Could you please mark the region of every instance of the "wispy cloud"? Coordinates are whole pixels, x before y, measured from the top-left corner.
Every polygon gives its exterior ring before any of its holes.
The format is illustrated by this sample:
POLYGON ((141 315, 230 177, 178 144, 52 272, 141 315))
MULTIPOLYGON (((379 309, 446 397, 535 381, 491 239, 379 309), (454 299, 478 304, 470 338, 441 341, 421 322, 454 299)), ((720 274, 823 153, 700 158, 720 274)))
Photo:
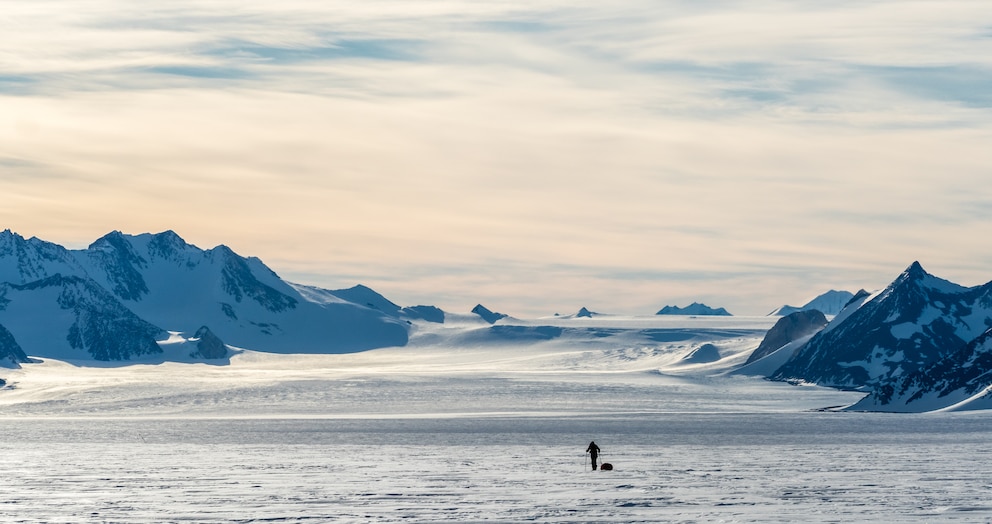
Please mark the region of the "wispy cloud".
POLYGON ((992 254, 978 239, 986 228, 990 137, 991 7, 975 2, 619 2, 331 2, 182 1, 156 6, 109 0, 76 3, 42 0, 7 7, 0 23, 0 185, 6 200, 0 215, 6 227, 63 242, 91 240, 113 228, 137 232, 175 229, 200 245, 228 243, 290 275, 323 275, 322 284, 378 283, 397 302, 430 300, 433 295, 467 303, 493 297, 515 314, 547 313, 555 296, 603 310, 623 310, 695 296, 712 297, 736 312, 765 312, 785 301, 799 302, 825 287, 881 285, 916 258, 949 277, 976 284, 992 254))

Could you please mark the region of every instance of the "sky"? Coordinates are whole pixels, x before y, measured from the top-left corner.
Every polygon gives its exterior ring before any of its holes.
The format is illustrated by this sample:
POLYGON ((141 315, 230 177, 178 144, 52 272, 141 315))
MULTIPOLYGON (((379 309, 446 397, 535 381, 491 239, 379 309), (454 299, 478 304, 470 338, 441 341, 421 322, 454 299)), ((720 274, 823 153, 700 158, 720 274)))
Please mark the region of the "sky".
POLYGON ((333 288, 365 283, 401 305, 433 304, 458 313, 479 304, 523 318, 573 312, 584 306, 603 313, 652 314, 663 306, 698 301, 742 315, 762 315, 783 304, 799 305, 828 289, 881 289, 917 259, 929 272, 968 286, 992 281, 992 3, 985 1, 528 1, 199 1, 38 0, 4 3, 0 20, 0 227, 76 249, 115 229, 134 234, 172 230, 202 249, 224 244, 245 256, 257 256, 287 280, 333 288))

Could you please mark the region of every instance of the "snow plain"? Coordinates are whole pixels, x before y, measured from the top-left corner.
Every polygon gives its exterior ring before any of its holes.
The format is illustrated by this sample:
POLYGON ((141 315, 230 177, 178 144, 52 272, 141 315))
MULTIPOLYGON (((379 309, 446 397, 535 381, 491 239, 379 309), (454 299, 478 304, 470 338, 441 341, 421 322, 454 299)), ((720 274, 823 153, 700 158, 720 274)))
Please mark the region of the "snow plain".
POLYGON ((798 387, 731 373, 758 343, 775 318, 553 318, 530 321, 507 320, 492 328, 470 317, 450 317, 445 325, 416 324, 409 346, 344 355, 278 355, 242 350, 220 365, 169 362, 125 365, 51 361, 0 372, 9 385, 0 392, 0 474, 4 487, 0 522, 915 522, 989 522, 992 517, 989 438, 992 418, 983 413, 888 414, 821 411, 824 407, 854 404, 862 395, 814 387, 798 387), (616 470, 590 472, 583 449, 594 438, 616 470), (722 360, 696 363, 685 358, 706 343, 718 348, 722 360))

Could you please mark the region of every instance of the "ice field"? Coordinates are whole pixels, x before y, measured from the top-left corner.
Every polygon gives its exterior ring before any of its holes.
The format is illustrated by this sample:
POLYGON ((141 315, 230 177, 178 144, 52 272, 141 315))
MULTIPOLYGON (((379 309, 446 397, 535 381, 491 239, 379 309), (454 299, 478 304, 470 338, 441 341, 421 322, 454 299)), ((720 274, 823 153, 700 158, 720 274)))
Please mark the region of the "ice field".
POLYGON ((768 319, 601 319, 594 321, 553 320, 496 331, 471 325, 419 326, 410 346, 345 355, 275 355, 244 351, 223 365, 176 363, 86 366, 52 360, 3 372, 9 387, 0 391, 0 461, 5 495, 0 506, 1 522, 957 522, 992 522, 989 434, 992 420, 985 412, 924 414, 841 413, 819 409, 854 403, 861 394, 783 384, 728 373, 757 345, 768 319), (615 471, 591 471, 584 450, 595 439, 615 471), (717 346, 724 358, 716 362, 694 362, 685 358, 706 342, 717 346), (566 330, 554 339, 541 336, 547 324, 566 330))

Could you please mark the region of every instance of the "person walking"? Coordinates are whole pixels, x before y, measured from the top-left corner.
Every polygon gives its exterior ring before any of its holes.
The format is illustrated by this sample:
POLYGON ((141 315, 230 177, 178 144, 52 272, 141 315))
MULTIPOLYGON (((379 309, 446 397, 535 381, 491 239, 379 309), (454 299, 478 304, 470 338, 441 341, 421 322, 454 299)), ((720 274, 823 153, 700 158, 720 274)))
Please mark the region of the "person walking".
POLYGON ((591 441, 586 451, 591 456, 592 470, 597 470, 598 464, 597 462, 600 449, 593 440, 591 441))

